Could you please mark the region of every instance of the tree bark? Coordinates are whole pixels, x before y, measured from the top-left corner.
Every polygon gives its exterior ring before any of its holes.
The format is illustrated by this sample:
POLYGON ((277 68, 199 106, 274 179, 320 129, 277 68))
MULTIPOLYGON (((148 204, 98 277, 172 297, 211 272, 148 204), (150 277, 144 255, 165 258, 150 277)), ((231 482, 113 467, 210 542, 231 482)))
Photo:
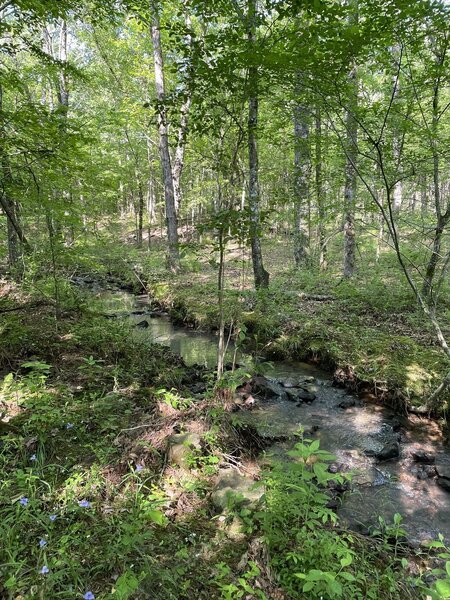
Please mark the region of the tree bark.
POLYGON ((153 47, 154 61, 156 94, 158 102, 159 149, 164 183, 164 191, 166 211, 166 220, 168 241, 167 260, 167 265, 169 269, 176 272, 180 267, 180 263, 178 239, 178 229, 175 199, 174 184, 169 147, 167 114, 167 110, 165 104, 165 89, 163 57, 161 43, 158 4, 157 0, 151 0, 150 4, 151 12, 151 34, 153 47))
POLYGON ((309 201, 309 182, 311 166, 311 162, 309 140, 309 112, 307 108, 300 103, 296 103, 294 110, 294 216, 295 220, 294 227, 294 255, 295 263, 297 267, 308 264, 309 260, 309 233, 308 229, 309 201))
POLYGON ((348 278, 353 276, 355 270, 356 256, 355 208, 357 183, 357 175, 355 169, 357 157, 357 122, 355 116, 355 112, 357 108, 357 97, 358 93, 357 72, 355 65, 350 72, 348 77, 350 98, 349 105, 346 116, 346 154, 345 177, 344 204, 344 248, 343 277, 348 278))
POLYGON ((441 251, 442 237, 445 229, 450 219, 450 203, 444 214, 442 213, 440 171, 438 141, 438 130, 440 115, 439 99, 442 74, 442 69, 444 64, 447 48, 447 41, 442 51, 436 55, 436 65, 438 68, 437 75, 433 85, 433 89, 431 139, 431 145, 433 160, 433 181, 434 199, 437 222, 434 236, 432 253, 427 266, 422 291, 424 297, 428 300, 431 295, 436 268, 441 257, 441 251))
MULTIPOLYGON (((0 195, 0 205, 7 218, 8 256, 10 266, 16 266, 21 253, 18 242, 22 245, 23 249, 27 252, 31 252, 31 247, 24 234, 21 227, 16 203, 8 194, 8 188, 12 178, 9 160, 6 154, 4 146, 2 146, 0 140, 0 157, 1 175, 0 184, 1 188, 0 195)), ((0 120, 2 120, 3 102, 3 89, 0 82, 0 120)), ((1 121, 0 126, 1 137, 4 137, 3 124, 1 121)))
POLYGON ((319 220, 318 230, 319 244, 319 267, 321 271, 325 271, 327 268, 327 244, 325 236, 325 203, 322 166, 322 125, 320 109, 316 109, 315 122, 315 132, 316 136, 315 143, 315 178, 316 196, 319 220))
MULTIPOLYGON (((269 273, 264 269, 260 238, 260 201, 259 178, 259 165, 257 139, 258 117, 258 67, 250 66, 248 70, 249 97, 248 102, 248 136, 249 186, 248 203, 250 215, 250 237, 255 289, 268 288, 269 284, 269 273)), ((256 17, 256 0, 248 0, 247 29, 247 37, 250 47, 254 47, 255 43, 256 17)))
MULTIPOLYGON (((174 195, 176 212, 178 216, 182 200, 182 195, 181 180, 184 164, 184 159, 186 140, 188 129, 188 121, 192 98, 191 87, 192 71, 190 68, 187 84, 186 96, 180 111, 180 125, 178 131, 177 145, 175 151, 172 172, 173 170, 174 195)), ((191 28, 191 20, 189 15, 186 11, 185 17, 186 27, 191 28)), ((191 45, 191 37, 189 34, 186 41, 189 47, 191 45)))

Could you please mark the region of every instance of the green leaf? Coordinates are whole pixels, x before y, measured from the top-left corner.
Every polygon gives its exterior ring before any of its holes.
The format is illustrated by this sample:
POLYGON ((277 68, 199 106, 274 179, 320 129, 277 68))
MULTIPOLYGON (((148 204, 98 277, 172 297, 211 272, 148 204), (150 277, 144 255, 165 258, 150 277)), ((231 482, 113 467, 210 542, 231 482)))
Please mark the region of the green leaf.
POLYGON ((347 567, 347 566, 351 565, 353 560, 351 554, 347 554, 344 558, 341 559, 340 563, 343 568, 347 567))
POLYGON ((444 580, 440 580, 436 582, 436 589, 443 599, 444 598, 450 598, 450 580, 446 579, 444 580))
POLYGON ((145 513, 145 514, 148 519, 159 525, 163 526, 167 524, 167 520, 165 516, 161 511, 155 510, 150 510, 145 513))

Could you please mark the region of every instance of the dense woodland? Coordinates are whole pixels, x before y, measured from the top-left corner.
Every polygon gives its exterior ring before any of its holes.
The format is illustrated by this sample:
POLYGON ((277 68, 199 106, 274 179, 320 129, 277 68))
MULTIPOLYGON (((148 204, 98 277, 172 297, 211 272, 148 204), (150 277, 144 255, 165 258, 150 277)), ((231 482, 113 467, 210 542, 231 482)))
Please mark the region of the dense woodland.
MULTIPOLYGON (((270 445, 257 431, 236 422, 235 415, 259 405, 267 361, 309 361, 327 371, 341 389, 401 417, 403 433, 414 423, 433 428, 447 465, 450 365, 450 6, 443 0, 86 0, 0 0, 0 516, 0 597, 5 599, 248 598, 270 599, 313 598, 450 598, 450 540, 445 534, 418 548, 408 542, 400 514, 361 533, 341 524, 328 495, 347 491, 352 476, 328 469, 332 456, 320 448, 311 431, 300 432, 288 453, 296 466, 270 465, 261 457, 270 445), (217 344, 217 366, 188 364, 165 347, 139 338, 134 320, 117 318, 137 311, 133 298, 144 294, 153 315, 168 314, 171 322, 212 334, 217 344), (230 499, 223 514, 214 507, 215 482, 226 467, 263 484, 265 492, 258 502, 230 499), (252 367, 239 363, 239 352, 253 357, 252 367), (114 294, 120 308, 105 303, 105 293, 114 294)), ((429 472, 450 497, 450 468, 429 472)), ((304 400, 315 391, 304 383, 304 400)))

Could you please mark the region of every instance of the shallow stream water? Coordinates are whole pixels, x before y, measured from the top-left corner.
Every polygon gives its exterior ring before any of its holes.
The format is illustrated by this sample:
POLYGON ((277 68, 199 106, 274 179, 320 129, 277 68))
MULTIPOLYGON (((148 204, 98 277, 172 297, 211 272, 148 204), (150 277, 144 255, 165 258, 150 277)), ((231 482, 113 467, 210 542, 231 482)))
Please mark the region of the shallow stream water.
MULTIPOLYGON (((275 399, 258 402, 253 411, 239 411, 239 418, 254 425, 260 434, 275 438, 296 432, 300 427, 317 429, 313 436, 321 441, 321 447, 335 455, 338 469, 352 472, 352 489, 344 495, 342 505, 338 510, 342 521, 352 528, 363 532, 377 524, 379 515, 388 523, 392 523, 394 514, 400 512, 409 542, 417 544, 434 539, 441 533, 450 543, 450 493, 439 486, 433 477, 422 479, 424 469, 412 458, 412 453, 421 450, 434 454, 438 462, 450 470, 450 448, 444 444, 440 430, 433 421, 412 417, 402 420, 400 430, 398 419, 392 411, 375 403, 356 398, 356 406, 344 410, 338 406, 348 395, 345 390, 333 387, 330 375, 310 365, 299 362, 274 362, 265 376, 279 382, 307 375, 315 377, 316 399, 310 404, 297 404, 288 400, 275 399), (374 457, 387 443, 400 440, 400 458, 380 462, 374 457)), ((198 364, 214 368, 217 356, 217 337, 211 334, 196 331, 172 324, 168 316, 151 314, 148 297, 135 297, 125 292, 101 293, 103 303, 108 312, 127 316, 137 323, 145 320, 148 324, 146 328, 135 327, 136 337, 168 346, 189 365, 198 364)), ((268 451, 283 456, 293 442, 274 443, 268 451)), ((246 356, 241 356, 239 360, 245 362, 246 356)))

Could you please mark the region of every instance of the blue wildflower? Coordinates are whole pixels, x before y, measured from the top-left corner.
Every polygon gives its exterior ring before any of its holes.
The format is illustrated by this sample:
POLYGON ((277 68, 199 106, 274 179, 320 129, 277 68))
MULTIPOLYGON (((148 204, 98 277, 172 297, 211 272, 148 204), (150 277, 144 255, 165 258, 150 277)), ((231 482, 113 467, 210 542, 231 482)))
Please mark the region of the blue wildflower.
POLYGON ((85 600, 95 600, 95 598, 94 594, 90 591, 89 591, 85 593, 83 597, 84 599, 85 600))
POLYGON ((49 568, 45 565, 41 568, 40 573, 40 574, 45 575, 49 573, 49 568))
POLYGON ((85 508, 89 508, 90 506, 90 502, 86 500, 83 500, 78 502, 79 506, 85 508))
POLYGON ((40 548, 42 548, 46 546, 47 545, 47 541, 44 539, 40 539, 39 544, 40 548))
POLYGON ((33 462, 37 461, 37 459, 36 454, 34 454, 30 457, 30 461, 34 461, 33 462))
POLYGON ((57 516, 54 514, 53 514, 49 516, 50 521, 53 522, 56 520, 57 516))
POLYGON ((143 465, 139 464, 137 465, 136 466, 136 471, 139 472, 143 470, 144 469, 143 465))
POLYGON ((29 501, 30 500, 26 497, 22 497, 21 499, 20 497, 20 504, 23 506, 27 506, 27 505, 29 501))
POLYGON ((68 429, 68 430, 73 428, 74 427, 73 423, 70 423, 70 422, 66 424, 66 429, 68 429))

